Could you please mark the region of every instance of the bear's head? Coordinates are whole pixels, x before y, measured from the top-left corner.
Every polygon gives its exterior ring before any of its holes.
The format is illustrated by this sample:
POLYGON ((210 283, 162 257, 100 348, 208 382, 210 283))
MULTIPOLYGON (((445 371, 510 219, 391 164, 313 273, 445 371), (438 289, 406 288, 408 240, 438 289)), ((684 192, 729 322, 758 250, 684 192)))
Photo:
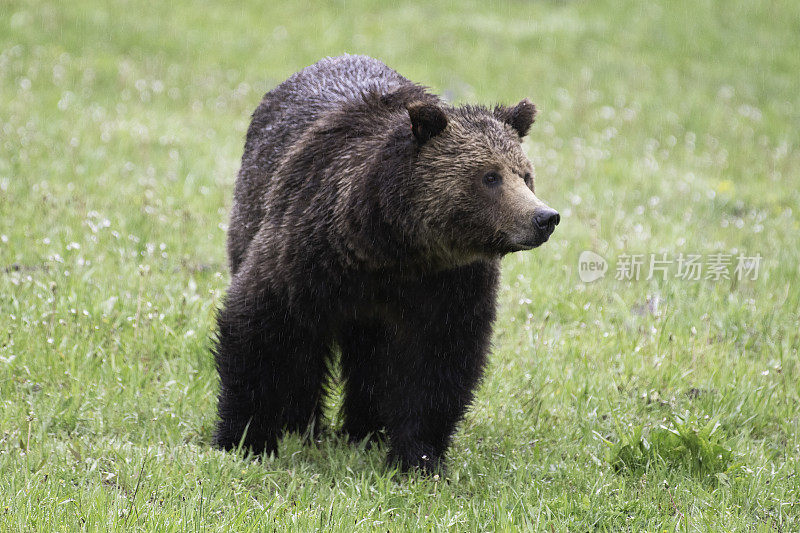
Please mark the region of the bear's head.
POLYGON ((529 100, 525 99, 512 107, 499 106, 491 110, 477 106, 448 107, 432 102, 415 102, 406 106, 417 151, 412 173, 409 199, 418 228, 434 252, 442 258, 460 262, 478 257, 495 257, 517 251, 535 248, 547 241, 560 219, 559 214, 536 197, 534 186, 534 167, 522 151, 521 142, 535 120, 536 108, 529 100))

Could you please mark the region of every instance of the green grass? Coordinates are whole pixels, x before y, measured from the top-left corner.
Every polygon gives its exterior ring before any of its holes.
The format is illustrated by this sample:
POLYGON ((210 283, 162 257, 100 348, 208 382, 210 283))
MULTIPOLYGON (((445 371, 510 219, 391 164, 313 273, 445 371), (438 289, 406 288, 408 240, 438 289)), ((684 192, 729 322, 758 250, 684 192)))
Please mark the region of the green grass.
POLYGON ((0 21, 0 530, 325 530, 764 531, 800 531, 800 289, 800 53, 800 4, 791 0, 732 2, 449 2, 375 6, 362 0, 271 8, 272 3, 2 1, 0 21), (487 377, 451 448, 449 481, 402 476, 383 468, 385 449, 362 450, 329 437, 309 447, 293 436, 282 441, 280 457, 258 463, 210 448, 217 382, 208 348, 214 313, 227 285, 223 235, 249 115, 265 91, 308 63, 347 51, 372 55, 457 102, 511 103, 529 95, 541 111, 525 148, 537 165, 537 193, 564 216, 553 240, 540 250, 506 258, 499 322, 487 377), (623 253, 761 254, 758 280, 615 280, 614 264, 623 253), (592 249, 612 263, 604 279, 584 285, 578 278, 578 255, 592 249))

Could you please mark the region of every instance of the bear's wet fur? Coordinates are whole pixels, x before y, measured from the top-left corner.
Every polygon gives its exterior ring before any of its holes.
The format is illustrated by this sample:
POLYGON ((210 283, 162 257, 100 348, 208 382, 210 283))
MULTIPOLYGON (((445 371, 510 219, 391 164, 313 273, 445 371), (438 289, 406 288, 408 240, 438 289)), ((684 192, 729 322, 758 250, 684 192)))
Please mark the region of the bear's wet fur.
POLYGON ((265 95, 252 117, 234 196, 228 240, 231 283, 218 319, 218 333, 214 353, 221 382, 215 443, 224 450, 243 446, 255 453, 277 453, 278 440, 285 431, 305 432, 320 427, 321 407, 334 354, 339 353, 344 386, 343 429, 355 442, 386 432, 392 461, 404 469, 439 471, 455 428, 473 398, 485 364, 494 320, 501 255, 534 247, 547 240, 559 216, 533 196, 533 168, 519 146, 534 120, 535 108, 527 99, 512 107, 450 106, 377 60, 359 55, 324 59, 299 72, 265 95))

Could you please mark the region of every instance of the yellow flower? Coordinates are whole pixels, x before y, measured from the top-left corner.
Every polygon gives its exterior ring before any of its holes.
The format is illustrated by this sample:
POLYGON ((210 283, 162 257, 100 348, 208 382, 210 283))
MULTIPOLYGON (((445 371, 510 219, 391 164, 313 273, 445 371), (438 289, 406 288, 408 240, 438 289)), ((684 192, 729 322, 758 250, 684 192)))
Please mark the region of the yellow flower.
POLYGON ((731 191, 731 193, 734 189, 734 185, 732 181, 728 180, 723 180, 718 183, 717 188, 717 193, 723 193, 731 191))

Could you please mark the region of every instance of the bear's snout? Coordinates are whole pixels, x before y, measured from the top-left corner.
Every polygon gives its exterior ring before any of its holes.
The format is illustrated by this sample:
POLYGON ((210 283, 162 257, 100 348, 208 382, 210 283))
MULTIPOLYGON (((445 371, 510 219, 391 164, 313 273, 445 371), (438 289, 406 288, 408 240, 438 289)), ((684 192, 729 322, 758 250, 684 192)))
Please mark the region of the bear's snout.
POLYGON ((537 247, 547 242, 560 221, 560 214, 555 210, 539 202, 532 214, 527 214, 521 221, 522 225, 519 232, 513 240, 513 251, 526 250, 537 247))
POLYGON ((548 207, 541 210, 534 214, 533 219, 534 225, 543 238, 542 242, 546 241, 553 232, 556 225, 558 225, 560 221, 560 216, 558 212, 553 209, 548 207))

